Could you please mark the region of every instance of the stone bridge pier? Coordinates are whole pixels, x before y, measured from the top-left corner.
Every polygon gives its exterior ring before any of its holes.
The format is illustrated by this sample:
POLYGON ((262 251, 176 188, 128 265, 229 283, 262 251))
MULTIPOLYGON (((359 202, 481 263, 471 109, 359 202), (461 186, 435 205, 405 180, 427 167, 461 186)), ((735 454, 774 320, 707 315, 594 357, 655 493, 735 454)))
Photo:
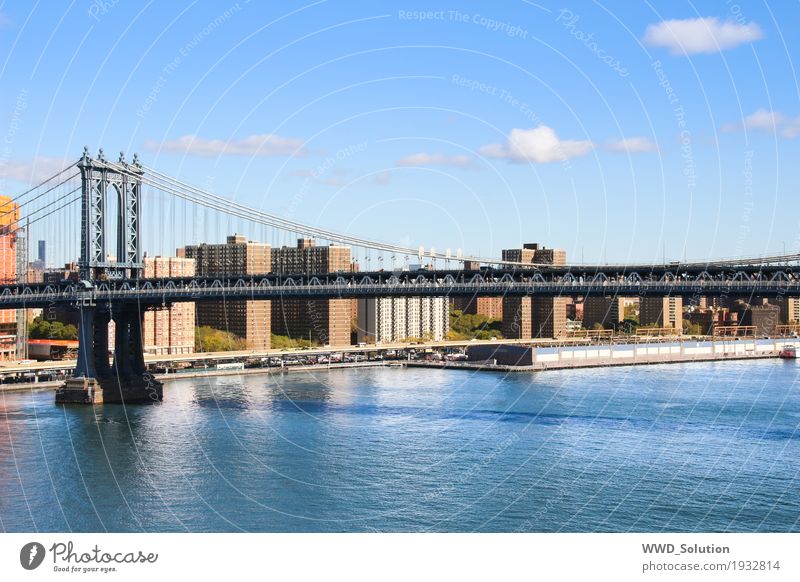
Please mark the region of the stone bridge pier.
POLYGON ((142 331, 144 310, 138 303, 112 309, 107 306, 79 305, 79 348, 77 365, 74 374, 56 392, 56 404, 147 403, 162 401, 164 385, 147 372, 144 361, 142 331), (115 344, 112 364, 109 360, 108 326, 112 318, 115 323, 115 344))
POLYGON ((81 173, 82 186, 81 205, 81 242, 79 300, 72 306, 79 311, 79 345, 78 360, 74 374, 56 393, 56 403, 142 403, 162 401, 162 384, 147 373, 144 362, 142 325, 145 306, 134 300, 114 302, 96 301, 95 286, 98 281, 104 281, 142 278, 144 264, 140 238, 141 196, 143 170, 136 155, 128 165, 122 152, 116 164, 106 160, 101 149, 98 158, 92 158, 85 147, 83 156, 77 165, 81 173), (113 364, 109 363, 108 323, 113 319, 115 323, 115 345, 113 364), (116 226, 116 240, 106 240, 108 227, 116 226), (109 199, 116 199, 117 215, 109 215, 109 199), (107 250, 112 243, 116 248, 116 259, 110 259, 107 250))

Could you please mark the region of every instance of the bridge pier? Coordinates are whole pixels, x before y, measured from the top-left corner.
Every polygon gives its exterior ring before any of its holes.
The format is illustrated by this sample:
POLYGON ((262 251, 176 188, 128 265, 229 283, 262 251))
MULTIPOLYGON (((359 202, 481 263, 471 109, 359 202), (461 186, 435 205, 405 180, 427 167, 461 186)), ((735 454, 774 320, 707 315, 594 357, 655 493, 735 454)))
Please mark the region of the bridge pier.
POLYGON ((135 303, 113 312, 93 306, 80 306, 78 362, 74 373, 56 392, 56 404, 145 403, 157 402, 163 400, 163 384, 147 372, 144 361, 142 335, 143 313, 135 303), (108 363, 108 325, 112 317, 115 323, 115 345, 113 366, 108 363))

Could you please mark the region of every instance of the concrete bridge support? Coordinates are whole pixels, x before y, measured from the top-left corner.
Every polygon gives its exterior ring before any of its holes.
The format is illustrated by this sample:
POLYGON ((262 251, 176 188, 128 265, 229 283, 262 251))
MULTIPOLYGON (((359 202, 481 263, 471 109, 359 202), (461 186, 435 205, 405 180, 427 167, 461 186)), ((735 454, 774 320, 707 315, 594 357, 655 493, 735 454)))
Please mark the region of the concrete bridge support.
POLYGON ((79 353, 75 373, 56 392, 56 404, 147 403, 162 401, 164 386, 146 371, 143 354, 142 331, 144 311, 134 304, 112 312, 95 306, 81 306, 79 326, 79 353), (108 326, 112 316, 115 323, 115 348, 113 366, 108 361, 108 326))

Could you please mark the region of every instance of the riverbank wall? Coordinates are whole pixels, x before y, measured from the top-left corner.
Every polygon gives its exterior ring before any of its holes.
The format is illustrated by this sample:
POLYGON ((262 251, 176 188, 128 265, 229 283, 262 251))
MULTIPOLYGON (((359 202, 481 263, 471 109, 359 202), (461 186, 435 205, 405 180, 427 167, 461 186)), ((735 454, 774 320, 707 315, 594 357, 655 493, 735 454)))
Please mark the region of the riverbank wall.
MULTIPOLYGON (((333 370, 360 368, 383 367, 391 366, 398 367, 405 365, 403 361, 368 361, 360 362, 321 364, 260 368, 232 369, 212 369, 184 371, 166 374, 155 374, 154 378, 164 383, 172 381, 194 378, 226 376, 261 375, 278 375, 301 372, 323 372, 333 370)), ((63 384, 64 380, 29 383, 13 383, 0 385, 0 392, 8 392, 38 390, 54 390, 63 384)))
MULTIPOLYGON (((285 366, 281 367, 237 369, 201 369, 154 375, 161 382, 191 378, 269 374, 281 374, 299 372, 322 372, 330 370, 392 366, 399 367, 404 366, 422 368, 451 369, 497 372, 529 372, 600 367, 650 365, 662 364, 776 358, 783 347, 798 343, 789 339, 751 339, 663 343, 547 347, 520 346, 512 352, 507 352, 508 344, 499 344, 484 353, 500 355, 506 349, 504 357, 511 358, 511 363, 499 361, 495 358, 489 357, 476 361, 435 361, 413 360, 374 361, 285 366)), ((56 390, 64 381, 47 381, 32 383, 16 383, 0 385, 0 392, 39 390, 56 390)))
POLYGON ((705 342, 679 342, 659 344, 623 344, 574 347, 573 346, 541 348, 520 346, 514 347, 499 345, 493 350, 488 346, 483 346, 478 350, 470 350, 474 361, 458 362, 445 361, 419 362, 408 362, 408 366, 462 369, 507 372, 523 372, 615 366, 624 366, 776 358, 785 345, 793 345, 792 340, 778 339, 760 339, 745 339, 705 342))

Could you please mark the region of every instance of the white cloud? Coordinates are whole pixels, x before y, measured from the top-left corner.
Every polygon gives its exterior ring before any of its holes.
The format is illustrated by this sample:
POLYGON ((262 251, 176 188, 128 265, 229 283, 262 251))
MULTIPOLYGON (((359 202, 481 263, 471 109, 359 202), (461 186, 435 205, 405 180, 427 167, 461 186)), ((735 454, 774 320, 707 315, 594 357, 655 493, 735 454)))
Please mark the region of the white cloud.
POLYGON ((800 117, 796 117, 786 121, 781 130, 781 135, 786 138, 790 139, 797 138, 800 134, 800 117))
POLYGON ((769 133, 776 133, 784 138, 791 139, 800 136, 800 117, 791 118, 783 113, 776 111, 769 111, 764 109, 760 109, 755 112, 745 117, 742 123, 729 123, 722 126, 720 130, 726 132, 749 130, 759 131, 769 133))
POLYGON ((186 153, 207 157, 213 157, 221 155, 234 155, 267 157, 276 156, 303 156, 307 154, 304 144, 304 140, 297 138, 287 138, 271 134, 262 134, 260 135, 252 135, 240 140, 213 140, 202 138, 192 135, 187 135, 161 143, 150 141, 145 142, 144 147, 152 151, 166 151, 186 153))
POLYGON ((544 125, 540 125, 532 129, 513 129, 510 133, 506 144, 489 144, 480 148, 479 152, 483 155, 488 157, 509 159, 514 162, 548 163, 562 161, 589 153, 595 147, 590 140, 560 140, 553 129, 544 125))
POLYGON ((766 131, 775 131, 777 127, 778 127, 786 122, 786 118, 782 113, 769 111, 761 109, 754 113, 745 117, 744 123, 744 127, 748 129, 756 129, 766 131))
MULTIPOLYGON (((16 181, 32 185, 40 183, 54 175, 77 160, 72 160, 68 161, 62 158, 44 157, 37 157, 30 161, 12 160, 0 163, 0 178, 10 180, 16 181)), ((64 174, 62 179, 67 177, 69 174, 64 174)), ((59 181, 53 181, 53 186, 59 181)), ((77 172, 77 168, 73 171, 77 172)))
POLYGON ((391 181, 391 173, 385 170, 380 172, 375 176, 374 180, 374 184, 383 186, 388 185, 391 181))
POLYGON ((740 24, 732 21, 721 22, 717 17, 708 17, 680 20, 676 19, 663 21, 647 27, 643 41, 648 45, 668 48, 675 55, 718 52, 735 47, 741 44, 755 41, 763 38, 763 33, 757 23, 740 24))
POLYGON ((472 159, 466 155, 449 155, 438 153, 428 154, 430 153, 416 153, 407 156, 397 161, 395 165, 404 167, 415 166, 441 166, 464 167, 471 167, 473 163, 472 159))
POLYGON ((605 147, 608 151, 626 153, 637 153, 654 152, 658 150, 657 144, 645 137, 631 137, 614 140, 611 140, 606 143, 605 147))
POLYGON ((12 21, 8 15, 6 13, 0 12, 0 29, 5 28, 12 26, 12 21))

